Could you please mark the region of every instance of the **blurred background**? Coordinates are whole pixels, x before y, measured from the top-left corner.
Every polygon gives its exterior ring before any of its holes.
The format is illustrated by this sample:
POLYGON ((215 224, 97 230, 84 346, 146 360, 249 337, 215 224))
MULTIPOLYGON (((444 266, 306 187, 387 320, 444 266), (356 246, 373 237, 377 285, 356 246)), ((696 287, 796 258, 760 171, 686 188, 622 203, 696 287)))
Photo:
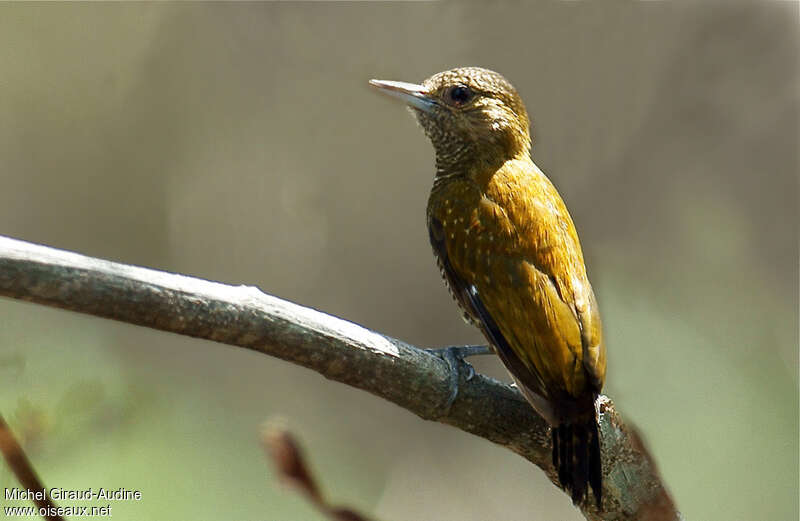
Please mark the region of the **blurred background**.
MULTIPOLYGON (((480 335, 465 324, 441 281, 428 244, 424 213, 433 171, 433 150, 406 110, 367 88, 370 77, 418 82, 437 71, 473 64, 501 71, 518 88, 534 121, 534 159, 557 185, 576 221, 606 327, 610 359, 606 391, 644 435, 681 510, 689 520, 797 520, 798 501, 798 6, 787 2, 745 4, 616 3, 456 4, 7 4, 0 6, 0 234, 96 256, 236 284, 255 284, 269 293, 328 312, 423 347, 482 342, 480 335)), ((284 362, 247 351, 5 299, 0 300, 0 409, 19 436, 48 487, 140 489, 143 500, 113 504, 115 519, 321 520, 303 500, 279 485, 258 444, 259 425, 268 418, 283 416, 301 441, 330 496, 384 520, 579 520, 581 516, 540 470, 505 450, 284 362)), ((477 370, 508 380, 498 361, 486 357, 476 362, 477 370)), ((2 466, 0 487, 16 486, 15 478, 2 466)))

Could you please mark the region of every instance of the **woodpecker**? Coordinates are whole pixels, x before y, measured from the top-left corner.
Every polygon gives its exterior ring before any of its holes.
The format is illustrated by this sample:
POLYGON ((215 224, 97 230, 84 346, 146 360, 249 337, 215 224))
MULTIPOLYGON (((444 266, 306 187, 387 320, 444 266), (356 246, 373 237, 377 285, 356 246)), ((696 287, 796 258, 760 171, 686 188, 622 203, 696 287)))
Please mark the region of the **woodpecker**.
POLYGON ((468 67, 439 72, 419 84, 371 79, 370 85, 408 104, 435 149, 435 174, 427 208, 429 238, 443 278, 466 319, 484 334, 492 351, 498 355, 528 402, 552 427, 553 462, 560 483, 576 504, 587 500, 590 487, 599 509, 602 502, 602 464, 595 402, 603 386, 606 369, 606 355, 597 303, 588 278, 576 229, 560 194, 531 158, 530 122, 524 105, 515 88, 500 74, 483 68, 468 67))

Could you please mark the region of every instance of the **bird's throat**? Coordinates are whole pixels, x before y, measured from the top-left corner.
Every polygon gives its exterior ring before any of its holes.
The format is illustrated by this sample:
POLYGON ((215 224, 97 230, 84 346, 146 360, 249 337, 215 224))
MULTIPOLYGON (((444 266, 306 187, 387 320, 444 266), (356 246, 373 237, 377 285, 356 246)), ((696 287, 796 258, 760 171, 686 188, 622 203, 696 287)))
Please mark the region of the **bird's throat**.
POLYGON ((494 172, 509 160, 520 159, 530 160, 530 145, 528 140, 513 143, 508 141, 494 142, 483 140, 450 139, 439 142, 430 135, 435 151, 436 178, 442 178, 460 176, 483 176, 488 172, 494 172))

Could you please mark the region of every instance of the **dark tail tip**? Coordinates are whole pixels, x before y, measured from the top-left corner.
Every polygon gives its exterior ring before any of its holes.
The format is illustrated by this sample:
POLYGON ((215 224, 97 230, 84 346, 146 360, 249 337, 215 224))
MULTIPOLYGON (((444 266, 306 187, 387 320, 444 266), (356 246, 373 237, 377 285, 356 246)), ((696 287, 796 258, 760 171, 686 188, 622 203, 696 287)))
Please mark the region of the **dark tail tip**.
POLYGON ((557 469, 559 481, 562 487, 570 493, 573 503, 578 504, 585 500, 590 487, 595 498, 597 507, 601 509, 602 497, 602 470, 598 426, 593 417, 584 423, 572 424, 562 424, 552 429, 553 447, 553 465, 557 469))

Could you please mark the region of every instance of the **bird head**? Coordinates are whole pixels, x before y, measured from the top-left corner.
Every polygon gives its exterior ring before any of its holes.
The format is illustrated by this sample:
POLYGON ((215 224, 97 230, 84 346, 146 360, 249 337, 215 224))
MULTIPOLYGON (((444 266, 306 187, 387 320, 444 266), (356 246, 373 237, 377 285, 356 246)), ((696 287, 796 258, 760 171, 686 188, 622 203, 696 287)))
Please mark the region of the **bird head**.
POLYGON ((501 164, 510 159, 529 154, 530 148, 529 122, 526 110, 515 88, 500 74, 483 68, 465 67, 441 72, 430 77, 421 84, 413 84, 395 81, 371 80, 370 84, 387 94, 403 101, 410 107, 435 148, 438 168, 439 172, 468 169, 478 164, 501 164))

